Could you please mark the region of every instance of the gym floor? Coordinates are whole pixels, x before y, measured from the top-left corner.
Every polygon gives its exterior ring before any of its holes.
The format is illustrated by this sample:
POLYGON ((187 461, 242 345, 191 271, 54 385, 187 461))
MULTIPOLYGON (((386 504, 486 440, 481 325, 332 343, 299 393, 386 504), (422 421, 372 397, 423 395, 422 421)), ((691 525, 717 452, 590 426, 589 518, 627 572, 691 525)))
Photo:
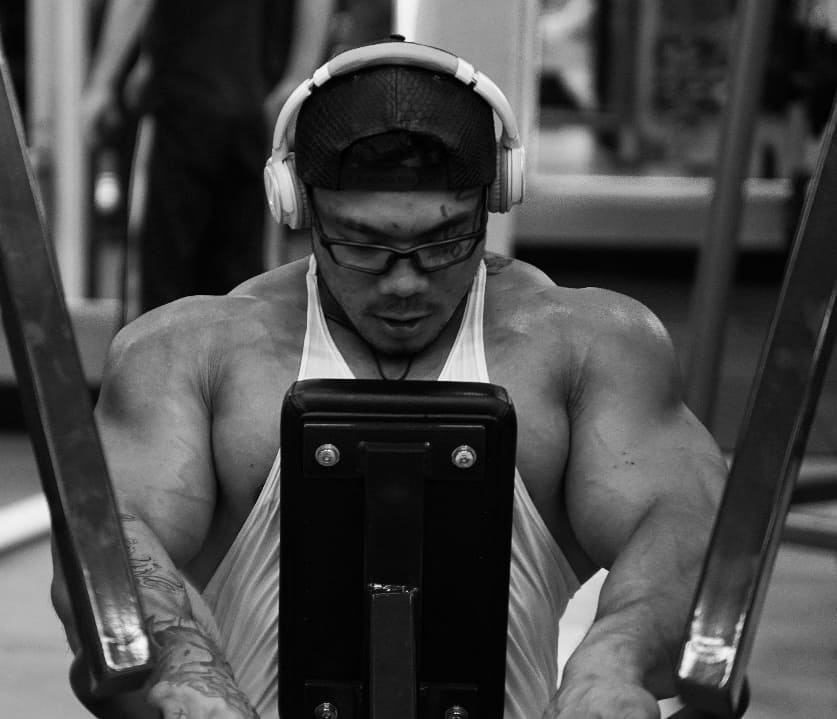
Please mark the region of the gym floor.
MULTIPOLYGON (((783 544, 778 557, 749 668, 753 699, 748 716, 754 719, 830 719, 837 715, 837 558, 828 552, 783 544)), ((49 605, 50 564, 48 542, 39 541, 1 559, 2 585, 0 606, 0 716, 12 719, 28 717, 74 719, 89 716, 72 697, 66 679, 70 659, 61 628, 49 605)), ((682 360, 688 338, 688 312, 692 259, 688 254, 573 252, 527 250, 523 245, 518 256, 541 266, 559 283, 570 286, 600 285, 637 297, 658 314, 669 329, 682 360)), ((728 336, 713 431, 724 449, 732 451, 761 346, 778 293, 781 258, 751 256, 743 258, 731 301, 728 336)), ((0 506, 39 491, 36 469, 27 437, 21 432, 0 433, 0 506)), ((827 379, 809 442, 809 451, 834 453, 837 448, 837 383, 832 370, 827 379)), ((580 590, 563 621, 561 651, 563 657, 584 632, 595 605, 596 579, 580 590)), ((818 511, 833 512, 827 505, 818 511)))

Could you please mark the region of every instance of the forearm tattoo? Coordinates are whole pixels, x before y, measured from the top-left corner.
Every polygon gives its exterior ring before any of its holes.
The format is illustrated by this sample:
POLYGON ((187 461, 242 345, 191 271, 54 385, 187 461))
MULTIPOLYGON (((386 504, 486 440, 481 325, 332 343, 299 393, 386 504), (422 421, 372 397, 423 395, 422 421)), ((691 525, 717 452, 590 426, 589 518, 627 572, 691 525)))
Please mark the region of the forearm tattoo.
POLYGON ((189 606, 185 584, 179 572, 166 569, 147 552, 142 550, 142 541, 130 532, 130 523, 139 521, 135 516, 121 513, 120 518, 126 525, 126 542, 130 564, 138 585, 152 594, 151 601, 146 603, 147 610, 149 603, 162 610, 162 614, 150 614, 146 620, 147 630, 155 646, 154 674, 149 684, 167 683, 192 689, 208 698, 221 699, 244 716, 258 718, 246 696, 236 685, 232 669, 215 642, 195 625, 189 606))
MULTIPOLYGON (((179 594, 186 592, 182 579, 178 573, 167 572, 149 555, 139 553, 139 540, 128 534, 126 540, 129 563, 133 574, 139 586, 148 590, 166 592, 172 594, 179 594)), ((120 514, 120 519, 126 523, 137 521, 137 518, 129 514, 120 514)))
POLYGON ((160 565, 149 555, 140 555, 137 550, 138 540, 129 536, 126 540, 128 547, 129 562, 134 576, 139 585, 147 589, 177 594, 185 591, 182 579, 176 574, 165 574, 160 565))
POLYGON ((157 681, 187 686, 209 698, 221 699, 229 706, 234 708, 244 716, 256 717, 255 711, 245 695, 236 685, 232 669, 217 646, 201 631, 181 623, 158 622, 152 617, 149 622, 151 633, 159 649, 155 664, 155 677, 157 681))

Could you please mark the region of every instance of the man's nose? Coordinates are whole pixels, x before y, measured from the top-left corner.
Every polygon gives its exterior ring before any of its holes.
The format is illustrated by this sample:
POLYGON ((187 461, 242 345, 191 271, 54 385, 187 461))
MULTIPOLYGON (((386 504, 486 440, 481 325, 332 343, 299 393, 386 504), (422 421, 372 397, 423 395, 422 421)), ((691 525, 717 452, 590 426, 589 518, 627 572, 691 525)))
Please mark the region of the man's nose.
POLYGON ((395 295, 401 297, 408 297, 426 291, 429 286, 429 280, 426 273, 420 270, 414 263, 411 258, 401 258, 396 261, 391 269, 383 275, 380 281, 380 289, 382 293, 395 295))

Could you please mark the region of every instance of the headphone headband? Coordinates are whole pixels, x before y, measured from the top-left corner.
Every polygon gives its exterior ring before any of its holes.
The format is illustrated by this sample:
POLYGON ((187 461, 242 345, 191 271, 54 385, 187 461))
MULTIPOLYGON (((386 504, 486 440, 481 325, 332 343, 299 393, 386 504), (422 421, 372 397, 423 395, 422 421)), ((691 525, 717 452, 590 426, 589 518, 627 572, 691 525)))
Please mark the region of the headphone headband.
POLYGON ((506 97, 496 84, 466 61, 447 51, 421 44, 395 40, 355 48, 341 53, 318 68, 313 75, 295 88, 281 109, 274 128, 272 150, 264 170, 265 188, 270 210, 275 219, 297 229, 308 226, 310 220, 305 189, 296 174, 294 157, 289 148, 288 131, 306 100, 314 90, 333 78, 376 66, 401 65, 421 68, 455 78, 471 89, 489 105, 500 120, 502 131, 498 141, 495 178, 490 186, 488 204, 490 212, 507 212, 522 201, 525 181, 525 153, 514 113, 506 97))
POLYGON ((310 78, 304 81, 292 92, 277 118, 273 136, 272 155, 273 159, 280 159, 288 155, 287 131, 305 101, 315 89, 335 77, 371 67, 400 64, 441 72, 455 77, 464 84, 469 86, 489 104, 500 119, 503 128, 499 142, 506 149, 520 148, 522 143, 514 113, 506 97, 495 83, 464 60, 446 51, 429 46, 401 41, 391 41, 355 48, 344 52, 319 67, 310 78))

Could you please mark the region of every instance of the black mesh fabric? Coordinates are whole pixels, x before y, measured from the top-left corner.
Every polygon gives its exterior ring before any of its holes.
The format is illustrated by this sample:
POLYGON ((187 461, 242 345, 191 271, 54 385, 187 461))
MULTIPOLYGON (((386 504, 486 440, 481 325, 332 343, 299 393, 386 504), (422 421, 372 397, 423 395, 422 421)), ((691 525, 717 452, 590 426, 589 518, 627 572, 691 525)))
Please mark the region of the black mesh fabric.
POLYGON ((496 143, 492 108, 472 90, 455 78, 411 66, 388 65, 365 69, 354 74, 334 78, 315 90, 302 106, 297 122, 295 141, 296 171, 305 184, 328 189, 414 189, 430 187, 457 189, 489 185, 493 180, 496 170, 496 143), (388 134, 397 141, 364 143, 361 150, 351 147, 359 140, 388 134), (404 142, 399 130, 424 136, 419 143, 404 142), (387 147, 379 163, 369 151, 377 145, 387 147), (393 160, 393 149, 405 148, 400 162, 393 160), (431 151, 426 150, 435 144, 443 152, 431 151), (433 158, 433 168, 426 165, 427 157, 433 158))

